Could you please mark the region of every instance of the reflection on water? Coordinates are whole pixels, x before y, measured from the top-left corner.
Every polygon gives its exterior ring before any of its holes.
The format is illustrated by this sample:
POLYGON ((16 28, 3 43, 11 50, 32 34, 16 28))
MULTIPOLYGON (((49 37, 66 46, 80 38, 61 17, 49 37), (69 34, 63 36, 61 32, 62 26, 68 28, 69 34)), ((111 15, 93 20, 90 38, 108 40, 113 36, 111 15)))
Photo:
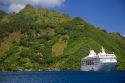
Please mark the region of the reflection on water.
POLYGON ((74 71, 46 71, 42 72, 18 72, 0 73, 0 83, 125 83, 125 71, 120 71, 104 72, 90 72, 74 71))

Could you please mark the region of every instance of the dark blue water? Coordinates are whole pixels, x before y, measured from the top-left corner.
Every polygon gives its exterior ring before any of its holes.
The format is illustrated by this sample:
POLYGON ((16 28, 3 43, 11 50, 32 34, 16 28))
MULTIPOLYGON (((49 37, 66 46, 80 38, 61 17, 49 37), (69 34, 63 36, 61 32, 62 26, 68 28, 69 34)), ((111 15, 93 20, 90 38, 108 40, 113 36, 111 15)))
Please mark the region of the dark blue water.
POLYGON ((4 73, 0 73, 0 83, 125 83, 125 71, 120 71, 104 72, 90 72, 74 71, 46 71, 44 72, 16 72, 12 73, 14 72, 4 73))

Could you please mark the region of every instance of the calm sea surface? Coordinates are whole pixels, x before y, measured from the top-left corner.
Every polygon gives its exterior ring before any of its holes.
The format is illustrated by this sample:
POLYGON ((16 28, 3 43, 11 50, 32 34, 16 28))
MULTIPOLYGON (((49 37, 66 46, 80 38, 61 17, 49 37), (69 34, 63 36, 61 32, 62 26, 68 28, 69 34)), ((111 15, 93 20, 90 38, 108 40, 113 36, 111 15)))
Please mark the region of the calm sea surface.
POLYGON ((120 71, 104 72, 90 72, 74 71, 44 71, 40 72, 13 72, 5 73, 7 72, 2 73, 1 71, 0 75, 0 83, 125 83, 125 71, 120 71))

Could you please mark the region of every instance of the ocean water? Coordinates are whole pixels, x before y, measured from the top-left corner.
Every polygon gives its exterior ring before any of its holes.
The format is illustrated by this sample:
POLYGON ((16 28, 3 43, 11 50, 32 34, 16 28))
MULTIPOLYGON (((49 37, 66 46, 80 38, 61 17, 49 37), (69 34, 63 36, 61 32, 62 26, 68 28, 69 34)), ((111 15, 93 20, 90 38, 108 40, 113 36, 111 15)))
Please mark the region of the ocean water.
POLYGON ((39 72, 1 72, 0 75, 0 83, 125 83, 125 71, 120 71, 104 72, 90 72, 74 71, 43 71, 39 72))

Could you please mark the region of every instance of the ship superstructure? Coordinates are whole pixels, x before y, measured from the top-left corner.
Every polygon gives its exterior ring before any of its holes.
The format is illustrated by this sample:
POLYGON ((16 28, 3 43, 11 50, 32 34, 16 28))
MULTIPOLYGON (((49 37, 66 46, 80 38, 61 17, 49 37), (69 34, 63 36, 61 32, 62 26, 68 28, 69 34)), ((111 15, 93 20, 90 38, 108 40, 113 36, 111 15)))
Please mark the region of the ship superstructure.
POLYGON ((114 69, 115 65, 116 67, 117 61, 116 57, 114 53, 110 54, 108 54, 106 53, 104 48, 102 46, 101 52, 97 54, 93 51, 95 50, 90 50, 90 51, 89 55, 84 58, 82 58, 81 65, 81 70, 84 71, 112 71, 110 70, 114 69))

